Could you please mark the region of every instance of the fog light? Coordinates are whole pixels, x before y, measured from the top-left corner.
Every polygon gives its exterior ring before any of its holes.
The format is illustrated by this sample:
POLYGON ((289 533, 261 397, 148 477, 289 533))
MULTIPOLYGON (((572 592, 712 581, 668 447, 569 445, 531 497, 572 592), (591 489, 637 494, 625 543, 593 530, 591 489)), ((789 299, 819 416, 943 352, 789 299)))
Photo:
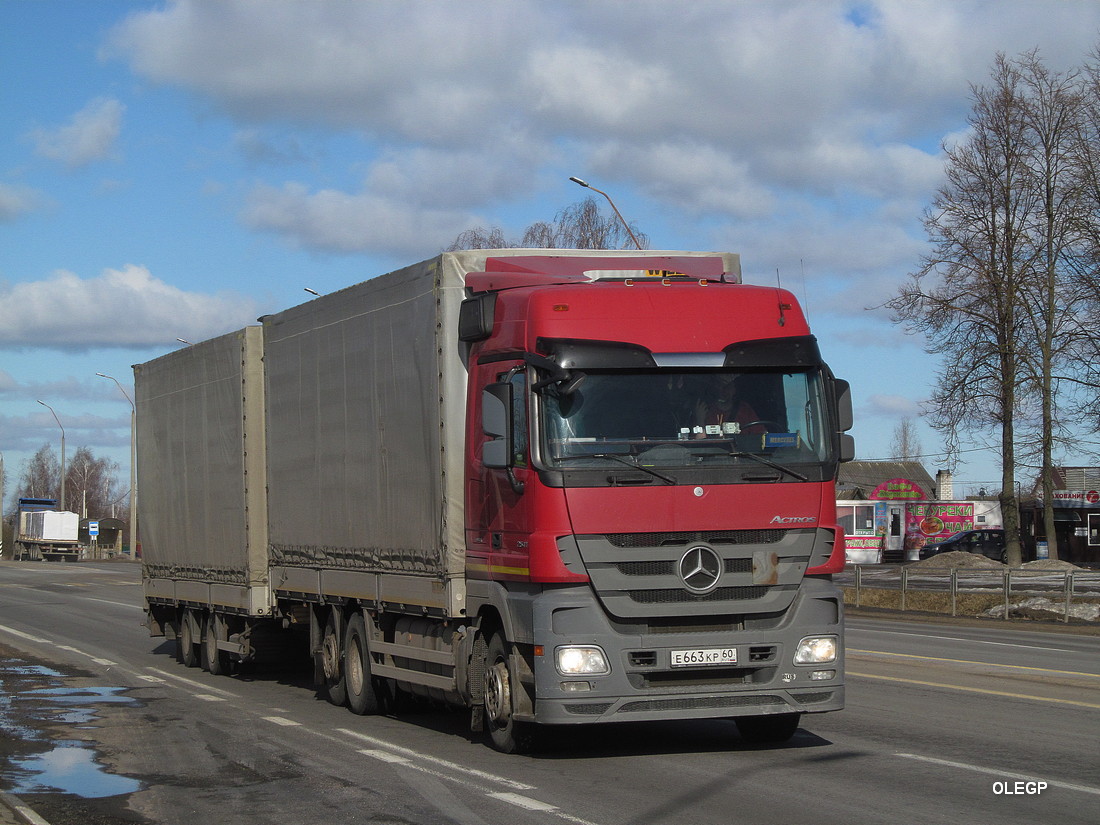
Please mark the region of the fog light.
POLYGON ((836 636, 823 636, 821 637, 808 637, 801 640, 796 649, 794 660, 794 664, 817 664, 835 661, 838 653, 838 641, 836 636))
POLYGON ((833 670, 820 670, 811 672, 810 676, 810 680, 817 681, 821 681, 833 679, 837 672, 833 670))
POLYGON ((592 683, 585 681, 575 681, 573 682, 561 682, 560 685, 562 691, 567 692, 582 692, 592 690, 592 683))
POLYGON ((605 674, 610 672, 604 652, 597 646, 568 646, 557 648, 555 652, 557 670, 562 675, 605 674))

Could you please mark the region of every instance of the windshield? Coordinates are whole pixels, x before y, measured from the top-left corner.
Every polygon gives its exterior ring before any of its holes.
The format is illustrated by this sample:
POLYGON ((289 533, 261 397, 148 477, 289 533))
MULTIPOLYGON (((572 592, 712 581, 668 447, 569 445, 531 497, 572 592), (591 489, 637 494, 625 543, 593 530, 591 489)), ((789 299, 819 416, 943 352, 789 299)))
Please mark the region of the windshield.
POLYGON ((656 369, 652 370, 587 371, 576 389, 567 394, 545 393, 542 399, 543 458, 550 467, 577 469, 627 461, 642 468, 715 467, 751 464, 781 469, 793 464, 822 463, 828 459, 830 443, 826 435, 821 373, 818 369, 794 372, 656 369))

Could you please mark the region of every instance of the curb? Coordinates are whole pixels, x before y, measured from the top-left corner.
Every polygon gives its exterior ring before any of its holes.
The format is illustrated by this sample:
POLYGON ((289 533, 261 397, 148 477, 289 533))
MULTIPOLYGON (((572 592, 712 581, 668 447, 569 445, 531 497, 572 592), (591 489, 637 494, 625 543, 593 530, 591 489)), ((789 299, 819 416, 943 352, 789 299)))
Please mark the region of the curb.
POLYGON ((14 795, 0 791, 0 803, 8 807, 15 814, 15 821, 24 825, 51 825, 47 821, 32 810, 14 795))

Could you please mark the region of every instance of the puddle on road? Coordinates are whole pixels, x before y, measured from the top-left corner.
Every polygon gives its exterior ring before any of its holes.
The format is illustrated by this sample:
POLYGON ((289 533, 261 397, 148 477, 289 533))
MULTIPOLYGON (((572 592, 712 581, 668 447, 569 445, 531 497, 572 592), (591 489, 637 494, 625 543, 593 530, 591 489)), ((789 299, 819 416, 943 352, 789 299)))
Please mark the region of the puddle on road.
POLYGON ((16 782, 12 790, 17 794, 59 792, 77 795, 86 798, 95 798, 133 793, 141 788, 141 783, 136 780, 107 773, 102 765, 96 763, 94 751, 84 743, 77 741, 57 741, 52 749, 47 752, 13 760, 13 769, 9 777, 16 782))
POLYGON ((64 673, 16 659, 0 659, 0 788, 18 794, 58 792, 88 798, 96 798, 133 793, 143 787, 139 781, 110 773, 97 760, 96 751, 90 743, 72 739, 53 739, 49 733, 59 727, 77 729, 94 727, 98 708, 105 704, 138 706, 137 701, 125 695, 125 689, 118 687, 85 687, 66 685, 64 673))

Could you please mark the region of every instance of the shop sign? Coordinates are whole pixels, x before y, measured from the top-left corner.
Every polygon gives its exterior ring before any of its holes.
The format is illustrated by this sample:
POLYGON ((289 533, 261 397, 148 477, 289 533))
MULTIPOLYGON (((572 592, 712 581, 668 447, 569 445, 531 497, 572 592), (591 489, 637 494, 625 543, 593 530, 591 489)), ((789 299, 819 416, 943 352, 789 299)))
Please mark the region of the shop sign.
POLYGON ((1052 494, 1052 505, 1057 508, 1083 508, 1100 507, 1100 491, 1094 490, 1083 491, 1079 490, 1055 490, 1052 494))
POLYGON ((942 503, 910 504, 906 506, 906 535, 911 536, 921 536, 922 544, 948 537, 962 531, 975 529, 974 512, 974 503, 942 503))
POLYGON ((875 488, 870 497, 873 500, 908 501, 924 500, 927 498, 921 487, 912 481, 898 478, 886 481, 875 488))
POLYGON ((846 550, 876 550, 881 549, 883 541, 883 536, 845 536, 845 544, 846 550))

